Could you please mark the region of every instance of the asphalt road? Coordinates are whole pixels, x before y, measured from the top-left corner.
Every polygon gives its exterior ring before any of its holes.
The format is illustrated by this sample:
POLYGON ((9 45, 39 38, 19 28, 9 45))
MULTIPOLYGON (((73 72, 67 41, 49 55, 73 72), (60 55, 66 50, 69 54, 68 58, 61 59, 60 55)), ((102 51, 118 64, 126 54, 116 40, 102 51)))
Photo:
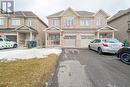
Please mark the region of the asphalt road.
POLYGON ((115 55, 106 54, 102 55, 97 54, 97 52, 85 49, 63 49, 63 53, 61 55, 59 66, 58 70, 53 79, 52 83, 50 87, 130 87, 130 65, 127 65, 123 63, 118 59, 117 59, 115 55))

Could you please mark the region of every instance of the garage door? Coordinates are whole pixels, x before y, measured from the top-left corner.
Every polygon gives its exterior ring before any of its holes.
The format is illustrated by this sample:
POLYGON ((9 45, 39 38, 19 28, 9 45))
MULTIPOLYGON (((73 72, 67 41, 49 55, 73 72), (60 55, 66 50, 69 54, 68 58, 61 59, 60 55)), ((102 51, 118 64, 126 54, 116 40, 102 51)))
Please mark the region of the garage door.
POLYGON ((6 39, 7 38, 12 41, 17 42, 17 36, 15 35, 6 35, 6 39))
POLYGON ((63 43, 64 41, 63 47, 74 48, 75 48, 76 44, 76 35, 68 35, 64 36, 64 38, 63 43))
POLYGON ((94 39, 94 35, 81 35, 81 48, 88 48, 88 46, 91 40, 92 41, 94 39))

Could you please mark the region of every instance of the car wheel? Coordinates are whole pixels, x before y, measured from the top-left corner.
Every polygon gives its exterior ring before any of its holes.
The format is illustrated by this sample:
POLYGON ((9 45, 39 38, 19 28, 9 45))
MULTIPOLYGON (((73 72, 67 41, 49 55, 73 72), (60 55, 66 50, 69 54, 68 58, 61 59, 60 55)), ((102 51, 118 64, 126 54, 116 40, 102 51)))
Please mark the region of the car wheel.
POLYGON ((17 48, 17 44, 14 44, 13 48, 17 48))
POLYGON ((130 53, 122 53, 120 56, 122 62, 127 63, 125 64, 130 64, 130 53))
POLYGON ((91 49, 90 44, 88 47, 90 51, 91 49))
POLYGON ((100 48, 98 48, 98 52, 101 56, 102 52, 102 49, 100 48))

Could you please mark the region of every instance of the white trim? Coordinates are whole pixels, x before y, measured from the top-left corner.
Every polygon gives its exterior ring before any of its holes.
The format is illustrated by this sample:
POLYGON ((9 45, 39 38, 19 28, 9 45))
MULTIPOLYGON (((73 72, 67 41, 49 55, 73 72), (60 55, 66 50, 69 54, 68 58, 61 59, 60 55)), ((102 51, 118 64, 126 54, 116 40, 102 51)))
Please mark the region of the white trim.
POLYGON ((65 36, 71 36, 75 35, 76 37, 76 34, 63 34, 63 38, 65 36))
POLYGON ((112 27, 108 25, 106 26, 101 28, 96 31, 105 30, 107 29, 105 28, 109 28, 115 31, 120 31, 118 30, 117 29, 112 27))
POLYGON ((17 35, 17 33, 0 33, 3 35, 17 35))
POLYGON ((95 36, 95 34, 81 34, 82 37, 82 35, 91 36, 91 35, 95 36))
POLYGON ((50 29, 54 30, 52 29, 57 29, 62 31, 61 28, 54 26, 50 26, 49 28, 46 28, 42 31, 52 30, 50 29))

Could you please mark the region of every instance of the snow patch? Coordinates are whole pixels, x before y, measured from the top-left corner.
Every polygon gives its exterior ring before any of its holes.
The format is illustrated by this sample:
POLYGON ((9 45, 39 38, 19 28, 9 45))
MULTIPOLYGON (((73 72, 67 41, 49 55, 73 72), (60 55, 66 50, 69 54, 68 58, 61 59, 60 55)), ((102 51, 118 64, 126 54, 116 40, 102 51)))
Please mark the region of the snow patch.
POLYGON ((23 49, 25 50, 18 49, 20 50, 16 49, 7 51, 4 51, 0 52, 0 60, 5 60, 10 61, 20 59, 24 59, 39 58, 44 58, 48 56, 50 54, 54 54, 61 55, 59 54, 63 51, 61 49, 55 48, 47 48, 39 49, 36 48, 32 49, 23 49))

